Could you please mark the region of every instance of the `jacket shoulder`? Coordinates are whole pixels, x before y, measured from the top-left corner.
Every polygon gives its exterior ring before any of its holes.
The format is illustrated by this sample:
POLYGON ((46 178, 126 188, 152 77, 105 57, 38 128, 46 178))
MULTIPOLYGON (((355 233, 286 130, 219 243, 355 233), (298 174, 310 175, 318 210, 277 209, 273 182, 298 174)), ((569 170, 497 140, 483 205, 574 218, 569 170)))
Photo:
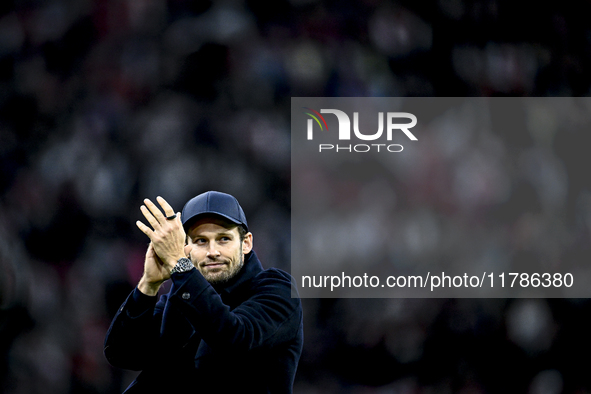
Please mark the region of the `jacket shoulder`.
POLYGON ((275 278, 289 281, 289 282, 293 281, 293 277, 287 272, 281 269, 273 267, 262 270, 256 277, 263 277, 275 278))
POLYGON ((264 287, 271 286, 280 291, 291 298, 295 299, 299 302, 299 295, 295 279, 287 272, 278 268, 273 267, 265 269, 260 272, 252 279, 251 288, 264 287))

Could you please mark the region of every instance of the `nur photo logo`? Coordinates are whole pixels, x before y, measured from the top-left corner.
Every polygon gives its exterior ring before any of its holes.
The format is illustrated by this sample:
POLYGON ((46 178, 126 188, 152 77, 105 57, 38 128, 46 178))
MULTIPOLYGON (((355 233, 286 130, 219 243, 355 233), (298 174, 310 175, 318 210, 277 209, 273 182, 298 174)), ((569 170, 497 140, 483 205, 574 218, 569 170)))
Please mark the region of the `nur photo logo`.
MULTIPOLYGON (((378 128, 376 132, 367 134, 361 131, 359 125, 360 112, 353 112, 353 127, 351 127, 351 121, 349 115, 343 111, 338 109, 321 109, 318 111, 308 107, 302 107, 306 110, 305 114, 309 116, 307 120, 307 140, 314 140, 314 128, 320 129, 321 132, 328 132, 328 125, 325 118, 322 114, 331 114, 335 116, 338 123, 338 141, 350 141, 353 139, 364 141, 371 141, 384 140, 383 136, 385 131, 385 141, 388 143, 373 143, 347 144, 319 143, 319 153, 328 151, 339 152, 354 152, 363 153, 371 151, 380 152, 390 152, 394 153, 403 151, 403 145, 391 143, 395 132, 402 132, 409 140, 414 141, 418 140, 414 134, 409 130, 417 125, 417 119, 415 115, 407 112, 378 112, 378 128), (406 119, 407 123, 399 123, 402 119, 406 119)), ((364 114, 365 117, 370 114, 364 114)))

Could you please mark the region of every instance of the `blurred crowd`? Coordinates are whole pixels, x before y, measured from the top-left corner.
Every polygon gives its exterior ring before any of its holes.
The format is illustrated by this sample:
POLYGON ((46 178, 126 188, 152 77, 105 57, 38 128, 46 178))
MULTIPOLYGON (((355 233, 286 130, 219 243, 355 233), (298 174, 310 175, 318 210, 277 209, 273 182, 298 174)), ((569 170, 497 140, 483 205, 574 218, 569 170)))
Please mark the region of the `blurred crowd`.
MULTIPOLYGON (((147 240, 135 226, 142 199, 161 195, 179 211, 188 198, 209 189, 232 193, 242 204, 255 238, 255 249, 265 266, 290 269, 290 97, 301 96, 587 96, 591 82, 591 27, 587 17, 591 5, 566 2, 549 6, 532 1, 484 0, 391 1, 381 0, 322 1, 318 0, 7 0, 0 3, 0 263, 0 307, 1 391, 7 393, 120 393, 135 374, 110 367, 101 352, 104 336, 113 314, 140 277, 147 240)), ((295 385, 296 393, 488 393, 492 392, 555 393, 591 392, 587 361, 591 304, 588 300, 558 299, 305 299, 305 347, 295 385)), ((483 140, 480 154, 462 151, 462 146, 450 144, 445 152, 432 151, 431 163, 444 154, 460 175, 445 200, 431 197, 445 189, 437 172, 443 167, 425 165, 421 183, 396 182, 396 196, 419 196, 405 234, 410 252, 438 243, 433 217, 451 206, 467 206, 460 214, 464 223, 480 223, 480 231, 467 232, 462 242, 482 241, 491 217, 503 219, 520 245, 518 259, 561 259, 584 263, 590 255, 591 186, 588 178, 585 129, 505 135, 495 145, 483 140), (525 181, 514 185, 502 177, 505 168, 517 164, 525 181), (483 187, 475 179, 483 173, 490 177, 483 187)), ((541 125, 530 130, 552 131, 542 109, 535 118, 541 125)))

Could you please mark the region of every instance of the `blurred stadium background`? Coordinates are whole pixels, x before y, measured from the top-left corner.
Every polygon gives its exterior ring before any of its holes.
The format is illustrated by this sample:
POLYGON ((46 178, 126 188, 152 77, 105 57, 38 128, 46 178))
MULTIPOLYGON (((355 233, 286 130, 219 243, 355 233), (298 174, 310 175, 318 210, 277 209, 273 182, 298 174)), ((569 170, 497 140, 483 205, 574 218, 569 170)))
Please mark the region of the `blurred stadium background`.
MULTIPOLYGON (((290 96, 587 96, 591 81, 591 3, 490 0, 385 1, 255 0, 3 0, 0 4, 0 274, 0 382, 4 393, 121 393, 135 373, 110 368, 102 354, 103 339, 113 313, 140 277, 147 240, 135 227, 142 198, 161 195, 179 209, 192 196, 209 188, 233 193, 242 202, 255 236, 255 249, 265 265, 289 269, 290 243, 290 96)), ((383 299, 305 299, 306 343, 295 385, 295 393, 591 393, 590 355, 591 302, 571 299, 383 299)), ((423 207, 407 217, 409 234, 434 234, 433 212, 466 203, 461 194, 449 194, 444 201, 428 197, 439 172, 447 171, 468 177, 487 177, 495 187, 499 171, 506 176, 504 197, 463 213, 461 220, 505 212, 503 227, 517 245, 515 259, 547 258, 585 263, 590 260, 591 188, 587 155, 588 130, 563 130, 540 112, 545 134, 533 126, 520 134, 499 137, 493 164, 469 159, 436 161, 417 183, 398 183, 397 198, 421 195, 423 207)), ((406 245, 410 249, 433 238, 410 236, 406 245)))

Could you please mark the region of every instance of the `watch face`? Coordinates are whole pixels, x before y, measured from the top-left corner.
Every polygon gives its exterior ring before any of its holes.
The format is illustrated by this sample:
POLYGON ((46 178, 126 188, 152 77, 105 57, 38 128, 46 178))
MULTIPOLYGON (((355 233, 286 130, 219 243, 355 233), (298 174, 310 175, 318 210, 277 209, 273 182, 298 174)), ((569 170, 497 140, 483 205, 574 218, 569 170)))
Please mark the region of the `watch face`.
POLYGON ((185 272, 190 270, 194 267, 190 259, 186 258, 180 258, 174 268, 171 271, 171 273, 181 272, 185 272))

